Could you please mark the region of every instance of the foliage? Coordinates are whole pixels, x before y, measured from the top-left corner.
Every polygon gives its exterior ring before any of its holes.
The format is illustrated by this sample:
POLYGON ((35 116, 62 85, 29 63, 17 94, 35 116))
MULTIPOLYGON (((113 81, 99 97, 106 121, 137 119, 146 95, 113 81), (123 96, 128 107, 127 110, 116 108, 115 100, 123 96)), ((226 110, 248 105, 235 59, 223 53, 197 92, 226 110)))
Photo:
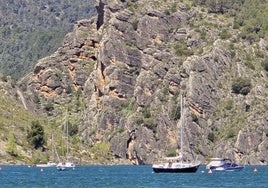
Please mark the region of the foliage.
POLYGON ((157 126, 154 120, 154 118, 150 117, 152 118, 144 118, 143 121, 143 126, 144 126, 151 130, 155 133, 156 133, 156 130, 157 126))
POLYGON ((9 88, 1 87, 4 85, 0 84, 1 89, 0 94, 0 132, 2 135, 6 135, 1 139, 6 143, 6 147, 5 149, 9 155, 13 158, 17 158, 15 160, 19 157, 23 157, 22 155, 21 148, 25 149, 29 149, 29 146, 26 139, 27 139, 26 134, 27 127, 31 124, 31 121, 38 119, 34 114, 29 111, 25 110, 21 104, 17 101, 10 97, 10 91, 8 92, 2 92, 9 88), (4 140, 2 139, 5 138, 4 140), (19 145, 20 147, 17 146, 19 145))
POLYGON ((7 152, 12 156, 17 157, 18 155, 18 151, 16 146, 17 144, 16 145, 16 140, 14 134, 12 133, 10 133, 8 137, 7 152))
POLYGON ((256 41, 260 38, 267 38, 267 34, 268 25, 267 21, 268 13, 268 6, 267 1, 262 0, 254 1, 254 2, 250 0, 245 0, 240 12, 235 18, 235 21, 238 22, 239 27, 242 32, 241 37, 251 42, 256 41))
POLYGON ((177 42, 174 47, 175 52, 177 56, 188 56, 193 55, 193 52, 189 49, 188 48, 186 43, 182 42, 177 42))
POLYGON ((47 112, 50 112, 54 110, 54 107, 53 103, 49 103, 45 105, 44 108, 47 112))
POLYGON ((221 39, 223 39, 223 40, 231 38, 231 34, 225 29, 223 29, 220 34, 221 39))
POLYGON ((176 150, 177 149, 171 148, 167 150, 166 153, 166 157, 175 157, 177 155, 176 150))
POLYGON ((176 120, 180 119, 180 109, 181 111, 180 106, 176 105, 173 105, 173 107, 171 111, 170 117, 172 120, 176 120))
POLYGON ((44 129, 42 125, 41 125, 39 121, 33 121, 31 125, 31 129, 29 131, 28 129, 27 138, 28 142, 36 149, 43 147, 43 146, 45 143, 44 133, 44 129))
POLYGON ((211 131, 208 135, 207 139, 208 137, 208 141, 209 140, 212 142, 214 142, 215 138, 215 134, 212 132, 211 131))
POLYGON ((229 129, 227 133, 227 137, 228 139, 232 138, 236 136, 234 130, 230 129, 229 129))
POLYGON ((1 77, 1 79, 3 82, 7 82, 8 81, 8 77, 4 75, 4 76, 1 77))
POLYGON ((73 91, 73 87, 69 84, 68 84, 66 89, 66 93, 69 94, 71 94, 73 91))
POLYGON ((173 5, 164 11, 166 15, 171 15, 171 14, 176 12, 177 10, 176 2, 175 2, 171 4, 173 5))
POLYGON ((0 68, 6 75, 10 75, 16 80, 33 68, 33 66, 37 61, 37 60, 50 54, 56 50, 60 45, 64 37, 72 28, 75 21, 84 18, 88 18, 95 13, 94 1, 83 0, 71 1, 60 1, 56 0, 44 1, 38 1, 30 0, 26 3, 22 1, 1 0, 0 13, 5 16, 5 19, 0 19, 0 25, 2 26, 0 29, 0 46, 1 44, 0 54, 6 54, 0 57, 0 68))
POLYGON ((268 24, 267 20, 268 14, 268 5, 267 1, 263 0, 251 1, 253 0, 238 0, 234 1, 224 0, 193 0, 193 5, 199 5, 208 7, 208 13, 223 14, 228 15, 234 17, 233 28, 242 31, 240 35, 241 38, 249 41, 250 42, 258 41, 260 37, 261 38, 268 38, 268 24))
POLYGON ((166 103, 168 100, 169 91, 168 90, 165 86, 161 91, 163 92, 159 92, 158 97, 161 102, 166 103))
POLYGON ((151 112, 149 106, 145 107, 141 109, 141 113, 142 113, 144 118, 150 118, 151 116, 151 112))
POLYGON ((264 131, 264 132, 267 138, 268 136, 268 130, 267 127, 264 131))
POLYGON ((198 116, 195 114, 191 114, 192 120, 193 121, 197 123, 198 123, 198 116))
POLYGON ((119 110, 124 116, 128 116, 133 114, 135 111, 137 107, 135 103, 132 99, 127 99, 129 100, 124 101, 121 105, 119 109, 119 110))
POLYGON ((94 154, 94 158, 97 159, 107 159, 111 158, 110 145, 109 143, 105 142, 101 142, 94 144, 95 145, 91 148, 91 152, 94 154))
POLYGON ((233 107, 233 100, 230 100, 226 101, 225 106, 226 111, 227 110, 231 110, 233 107))
POLYGON ((237 94, 247 95, 250 92, 251 88, 251 84, 250 79, 242 78, 243 77, 239 77, 235 79, 234 80, 232 84, 232 92, 236 93, 237 94))
POLYGON ((139 21, 137 20, 136 20, 132 22, 133 29, 136 31, 138 29, 138 25, 139 21))
POLYGON ((212 0, 193 0, 193 3, 194 5, 197 4, 205 6, 209 7, 208 8, 208 12, 211 13, 216 13, 223 14, 227 13, 232 14, 232 13, 240 10, 242 3, 243 5, 244 0, 228 1, 230 0, 216 0, 218 1, 212 0))
POLYGON ((128 8, 131 12, 135 13, 138 7, 138 3, 136 2, 127 2, 128 6, 128 8))
POLYGON ((262 65, 265 71, 268 71, 268 58, 266 59, 262 62, 262 65))
POLYGON ((33 98, 33 102, 36 104, 40 104, 41 101, 38 95, 36 94, 34 94, 33 98))
POLYGON ((68 130, 68 134, 71 136, 73 136, 77 134, 78 132, 78 128, 77 124, 71 124, 69 121, 68 126, 69 124, 68 130))

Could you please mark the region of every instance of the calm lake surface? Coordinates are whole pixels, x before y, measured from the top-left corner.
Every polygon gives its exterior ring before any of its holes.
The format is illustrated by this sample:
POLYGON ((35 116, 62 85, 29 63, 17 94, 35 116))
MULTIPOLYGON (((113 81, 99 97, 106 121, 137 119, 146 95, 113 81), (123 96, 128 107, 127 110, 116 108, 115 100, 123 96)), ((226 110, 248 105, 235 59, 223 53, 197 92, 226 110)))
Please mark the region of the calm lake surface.
POLYGON ((175 188, 175 187, 182 188, 226 188, 224 187, 233 188, 268 188, 268 166, 246 166, 242 171, 236 172, 221 172, 209 174, 205 169, 205 166, 201 166, 197 172, 192 174, 171 174, 153 173, 151 166, 77 166, 75 170, 67 171, 57 171, 56 168, 44 168, 41 172, 41 168, 24 166, 1 166, 0 177, 0 187, 8 188, 11 187, 29 187, 33 188, 46 187, 53 188, 62 187, 66 188, 70 187, 89 188, 102 188, 106 187, 117 188, 175 188), (253 169, 256 167, 259 170, 254 174, 253 169))

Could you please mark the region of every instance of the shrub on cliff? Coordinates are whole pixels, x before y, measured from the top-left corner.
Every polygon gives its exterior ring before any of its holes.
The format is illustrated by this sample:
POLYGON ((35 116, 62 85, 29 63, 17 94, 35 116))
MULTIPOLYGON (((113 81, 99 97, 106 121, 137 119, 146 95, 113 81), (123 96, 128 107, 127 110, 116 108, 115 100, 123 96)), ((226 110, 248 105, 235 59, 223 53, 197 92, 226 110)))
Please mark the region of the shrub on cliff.
POLYGON ((233 83, 232 84, 232 92, 238 94, 247 95, 250 91, 251 87, 251 83, 249 79, 239 77, 239 78, 234 79, 233 83))
POLYGON ((268 71, 268 57, 266 60, 262 62, 262 65, 265 71, 268 71))
POLYGON ((27 139, 30 144, 36 149, 43 147, 44 143, 45 145, 44 133, 44 129, 42 125, 37 121, 33 121, 31 127, 31 128, 32 129, 28 130, 27 139))

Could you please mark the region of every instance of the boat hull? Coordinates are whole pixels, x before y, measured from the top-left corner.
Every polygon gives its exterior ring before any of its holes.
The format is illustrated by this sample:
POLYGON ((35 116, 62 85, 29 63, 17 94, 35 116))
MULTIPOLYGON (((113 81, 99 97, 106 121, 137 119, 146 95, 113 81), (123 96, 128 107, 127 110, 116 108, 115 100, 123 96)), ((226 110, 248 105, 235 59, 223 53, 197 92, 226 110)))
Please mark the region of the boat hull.
POLYGON ((231 171, 240 171, 245 167, 241 166, 236 166, 238 167, 223 167, 211 168, 210 170, 214 172, 223 172, 228 171, 226 172, 231 171))
POLYGON ((60 166, 62 167, 57 167, 57 170, 60 171, 74 170, 76 168, 74 167, 66 167, 60 166))
POLYGON ((36 167, 44 168, 55 167, 57 165, 55 164, 37 164, 36 167))
POLYGON ((45 164, 36 164, 36 167, 46 168, 47 167, 55 167, 57 164, 53 162, 48 162, 45 164))
POLYGON ((198 170, 199 166, 200 165, 196 165, 196 166, 187 167, 183 168, 169 168, 153 167, 153 171, 156 173, 194 173, 198 170))

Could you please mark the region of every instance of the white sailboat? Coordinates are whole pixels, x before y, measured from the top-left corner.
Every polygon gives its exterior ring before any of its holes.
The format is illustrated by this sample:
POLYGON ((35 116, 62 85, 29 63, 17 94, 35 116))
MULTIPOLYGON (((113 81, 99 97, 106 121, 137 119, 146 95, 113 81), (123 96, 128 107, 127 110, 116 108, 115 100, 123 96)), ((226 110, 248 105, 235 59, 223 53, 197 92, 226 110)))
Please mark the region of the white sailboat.
POLYGON ((155 164, 152 165, 153 171, 156 173, 193 173, 197 171, 200 165, 200 162, 194 161, 190 163, 186 162, 183 161, 183 137, 184 133, 183 124, 183 104, 182 95, 181 98, 181 113, 180 126, 179 126, 181 130, 180 151, 180 155, 175 157, 169 157, 165 158, 168 162, 163 163, 155 164))
POLYGON ((72 169, 73 170, 75 169, 75 165, 74 163, 69 161, 69 131, 68 118, 65 119, 67 119, 66 122, 66 162, 63 162, 59 161, 59 162, 56 167, 57 167, 57 170, 61 171, 68 170, 72 169))

